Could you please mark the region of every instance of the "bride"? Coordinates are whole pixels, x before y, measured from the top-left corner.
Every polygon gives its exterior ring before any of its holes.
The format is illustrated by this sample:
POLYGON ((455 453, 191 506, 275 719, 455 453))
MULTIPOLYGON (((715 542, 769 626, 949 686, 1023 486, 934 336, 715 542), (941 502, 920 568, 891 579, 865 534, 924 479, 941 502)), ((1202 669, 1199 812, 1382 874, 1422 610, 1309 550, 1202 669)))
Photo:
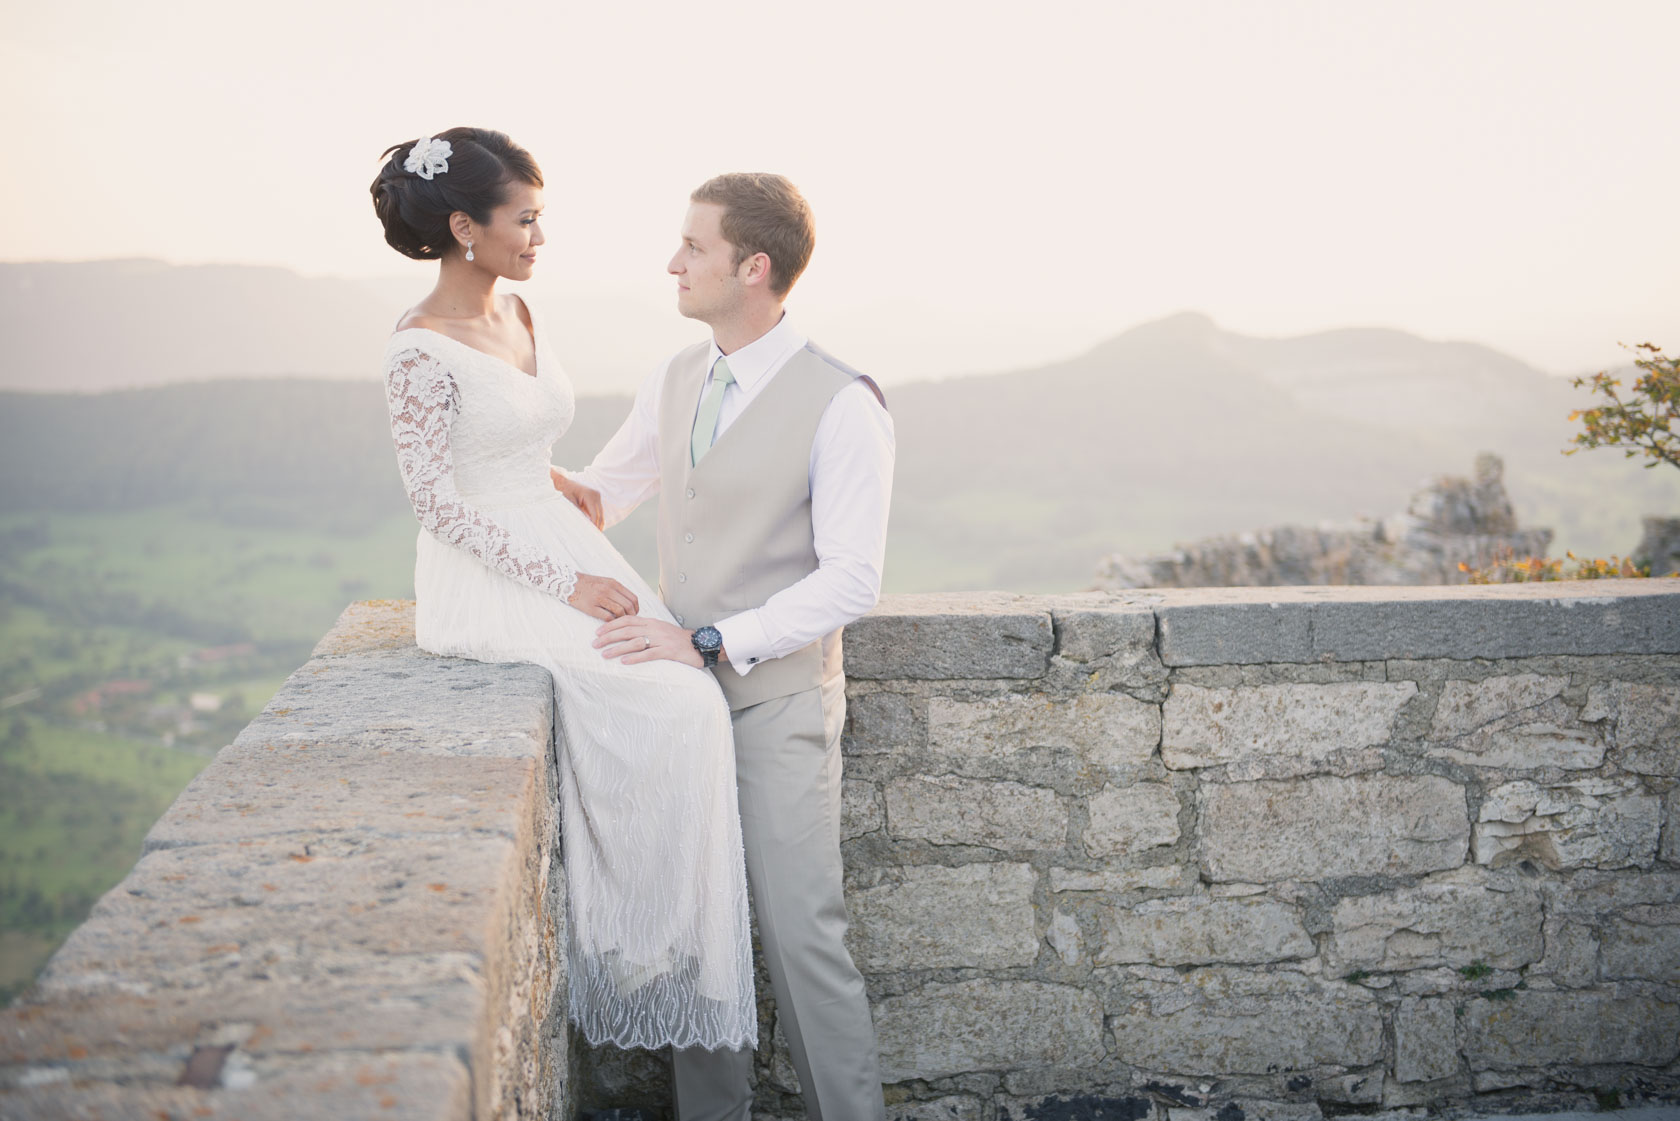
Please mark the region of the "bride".
POLYGON ((541 244, 542 176, 531 156, 501 132, 459 128, 390 148, 370 191, 388 243, 407 257, 441 262, 436 287, 401 319, 382 360, 390 417, 402 479, 420 522, 415 573, 417 643, 438 655, 541 664, 553 674, 557 699, 563 850, 569 897, 569 1015, 590 1041, 633 1048, 757 1046, 743 860, 729 710, 711 674, 671 660, 609 661, 593 646, 599 622, 637 613, 671 622, 672 615, 584 511, 557 491, 549 451, 575 415, 574 391, 550 350, 547 332, 518 296, 496 293, 497 280, 528 280, 541 244))

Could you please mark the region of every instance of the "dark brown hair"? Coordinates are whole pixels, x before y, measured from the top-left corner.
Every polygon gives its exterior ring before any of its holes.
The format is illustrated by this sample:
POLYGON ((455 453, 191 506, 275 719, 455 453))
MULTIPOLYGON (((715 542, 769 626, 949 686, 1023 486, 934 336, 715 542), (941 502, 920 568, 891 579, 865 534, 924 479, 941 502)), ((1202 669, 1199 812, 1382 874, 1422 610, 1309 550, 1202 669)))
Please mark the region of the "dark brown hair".
POLYGON ((778 296, 785 296, 807 265, 814 247, 814 221, 810 206, 792 183, 782 176, 769 173, 729 173, 709 179, 692 193, 690 201, 716 204, 725 208, 721 221, 722 234, 736 249, 736 266, 752 254, 764 252, 771 261, 770 289, 778 296))
POLYGON ((438 172, 429 180, 403 168, 409 152, 420 140, 409 140, 385 150, 385 162, 370 188, 375 211, 383 226, 387 243, 408 257, 425 260, 439 259, 458 247, 449 225, 449 215, 460 210, 480 224, 488 223, 491 211, 506 201, 511 183, 522 182, 541 188, 543 175, 531 155, 502 132, 487 129, 459 127, 435 134, 435 139, 449 142, 448 172, 438 172))

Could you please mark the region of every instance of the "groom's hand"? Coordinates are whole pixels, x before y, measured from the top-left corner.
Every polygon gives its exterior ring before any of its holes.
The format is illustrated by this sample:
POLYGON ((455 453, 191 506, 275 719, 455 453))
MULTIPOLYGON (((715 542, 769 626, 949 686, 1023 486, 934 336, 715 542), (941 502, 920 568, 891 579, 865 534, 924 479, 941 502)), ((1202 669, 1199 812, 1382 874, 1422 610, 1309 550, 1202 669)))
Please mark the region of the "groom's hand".
POLYGON ((598 530, 604 528, 604 513, 599 491, 580 484, 570 479, 557 467, 551 465, 550 472, 552 484, 559 491, 592 521, 598 530))
POLYGON ((692 631, 660 620, 639 616, 627 616, 607 622, 599 628, 593 646, 601 651, 604 658, 618 659, 627 664, 661 660, 671 660, 703 669, 702 655, 692 645, 692 631))

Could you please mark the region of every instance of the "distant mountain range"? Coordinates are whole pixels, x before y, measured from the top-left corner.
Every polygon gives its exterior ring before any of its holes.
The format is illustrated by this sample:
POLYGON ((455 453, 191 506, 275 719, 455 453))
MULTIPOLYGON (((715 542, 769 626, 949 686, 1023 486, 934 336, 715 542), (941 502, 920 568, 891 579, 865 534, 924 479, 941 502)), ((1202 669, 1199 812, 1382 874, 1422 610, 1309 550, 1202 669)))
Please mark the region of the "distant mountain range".
POLYGON ((306 278, 285 269, 243 266, 175 266, 148 260, 64 263, 0 263, 0 336, 7 340, 0 361, 0 389, 58 392, 91 392, 212 379, 296 375, 371 378, 391 325, 404 308, 371 284, 339 279, 306 278))
MULTIPOLYGON (((1259 339, 1224 332, 1205 316, 1184 314, 1136 327, 1076 358, 1033 369, 887 387, 899 454, 888 580, 894 590, 949 588, 1065 589, 1086 586, 1099 556, 1148 551, 1208 534, 1398 511, 1422 477, 1467 473, 1478 449, 1500 453, 1521 523, 1556 528, 1555 549, 1625 553, 1638 538, 1640 514, 1680 511, 1680 471, 1643 471, 1610 451, 1563 458, 1578 390, 1484 346, 1426 340, 1394 330, 1350 329, 1285 339, 1259 339)), ((370 374, 401 300, 354 282, 307 280, 280 270, 197 270, 134 264, 0 266, 5 349, 0 387, 86 391, 139 381, 208 382, 87 397, 0 394, 0 512, 189 499, 250 517, 297 508, 358 519, 403 508, 379 394, 370 374), (39 328, 76 306, 88 308, 87 329, 60 332, 55 346, 39 328), (211 307, 209 322, 165 328, 165 313, 180 306, 211 307), (271 380, 278 374, 361 375, 357 382, 271 380), (208 290, 219 292, 216 304, 193 303, 208 290)), ((621 398, 584 398, 577 429, 556 451, 563 464, 587 459, 629 407, 621 398)))

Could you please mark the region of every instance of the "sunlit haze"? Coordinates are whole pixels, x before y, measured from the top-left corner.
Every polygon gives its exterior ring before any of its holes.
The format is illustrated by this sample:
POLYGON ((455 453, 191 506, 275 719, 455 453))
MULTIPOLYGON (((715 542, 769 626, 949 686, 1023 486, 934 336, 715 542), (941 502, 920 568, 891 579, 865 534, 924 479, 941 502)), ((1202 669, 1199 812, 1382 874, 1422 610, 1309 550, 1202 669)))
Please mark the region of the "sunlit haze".
MULTIPOLYGON (((0 83, 8 113, 0 260, 132 258, 278 265, 312 275, 411 278, 418 299, 436 266, 405 261, 384 245, 366 193, 385 147, 463 123, 501 128, 534 152, 547 177, 547 238, 533 291, 564 331, 589 337, 583 353, 624 352, 638 371, 698 331, 677 317, 666 263, 692 186, 722 170, 777 169, 802 187, 818 215, 818 252, 790 307, 828 348, 888 381, 1031 366, 1076 353, 1137 323, 1184 309, 1207 312, 1224 328, 1266 336, 1376 324, 1492 345, 1553 373, 1576 373, 1622 360, 1617 341, 1680 345, 1680 234, 1673 50, 1680 41, 1680 3, 1006 3, 494 4, 299 2, 260 6, 189 0, 153 5, 68 0, 11 6, 0 40, 0 83), (659 329, 620 339, 622 306, 654 309, 659 329)), ((628 387, 627 374, 573 373, 586 392, 628 387)))

